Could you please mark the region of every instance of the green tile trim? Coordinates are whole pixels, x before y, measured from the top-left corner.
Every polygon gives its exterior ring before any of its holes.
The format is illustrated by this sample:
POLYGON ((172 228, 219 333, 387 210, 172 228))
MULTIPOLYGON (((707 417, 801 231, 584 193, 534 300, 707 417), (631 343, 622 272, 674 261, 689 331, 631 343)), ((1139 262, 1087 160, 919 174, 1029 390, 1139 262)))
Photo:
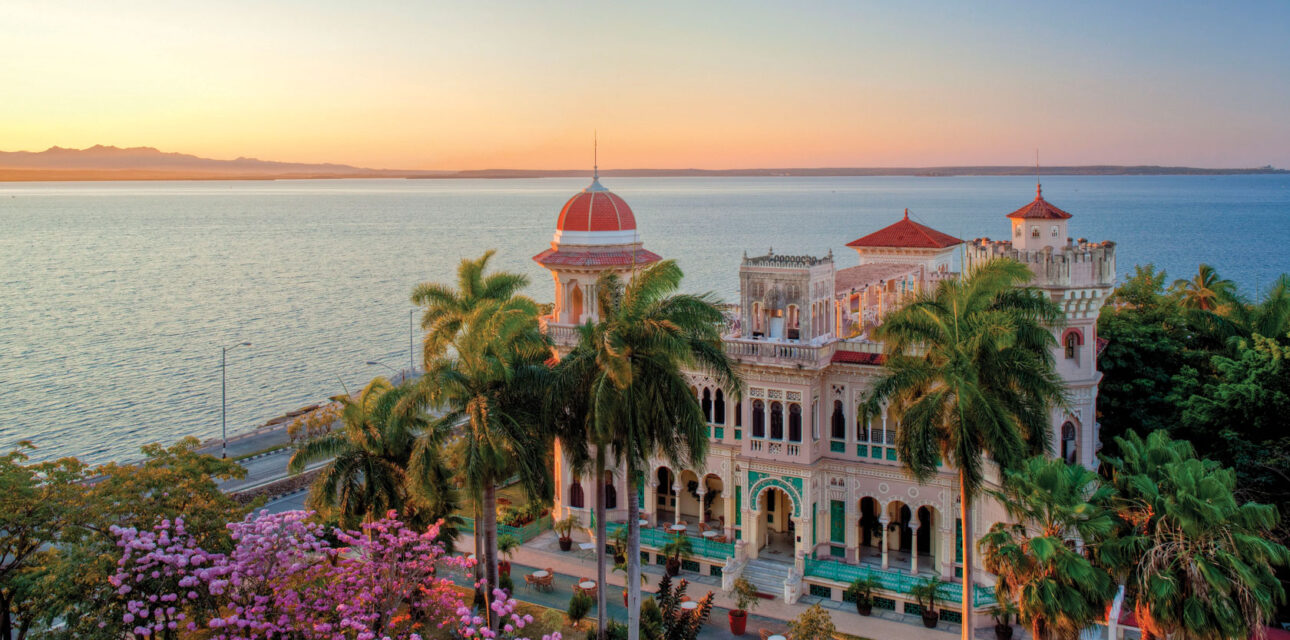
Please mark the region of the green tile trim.
POLYGON ((842 441, 830 441, 830 451, 837 453, 844 453, 846 449, 846 443, 842 441))

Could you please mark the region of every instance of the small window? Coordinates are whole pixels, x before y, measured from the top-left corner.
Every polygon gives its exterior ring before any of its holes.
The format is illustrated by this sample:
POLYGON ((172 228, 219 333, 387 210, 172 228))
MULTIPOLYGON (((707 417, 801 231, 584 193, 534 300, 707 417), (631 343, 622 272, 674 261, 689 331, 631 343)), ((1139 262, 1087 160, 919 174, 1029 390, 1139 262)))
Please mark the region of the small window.
POLYGON ((792 402, 789 406, 789 421, 788 438, 790 442, 802 442, 802 426, 801 405, 792 402))
POLYGON ((770 410, 770 439, 784 440, 784 416, 783 407, 780 402, 772 402, 770 410))
POLYGON ((842 440, 846 439, 846 421, 844 413, 843 404, 841 400, 835 400, 833 407, 831 436, 833 439, 842 440))
POLYGON ((584 495, 583 490, 579 482, 575 481, 570 485, 568 503, 569 507, 574 508, 584 508, 584 495))
POLYGON ((1068 463, 1075 463, 1077 456, 1076 431, 1074 424, 1070 422, 1063 423, 1061 431, 1061 456, 1064 461, 1068 463))
POLYGON ((1033 238, 1040 238, 1041 236, 1039 227, 1035 226, 1037 227, 1032 227, 1031 236, 1033 238))
POLYGON ((1059 232, 1059 227, 1057 226, 1052 226, 1051 229, 1051 234, 1052 238, 1058 238, 1059 232))
POLYGON ((1072 329, 1067 332, 1063 338, 1064 355, 1066 359, 1073 360, 1078 364, 1079 360, 1080 350, 1082 343, 1082 336, 1078 330, 1072 329))
POLYGON ((715 398, 713 410, 713 422, 717 424, 726 424, 726 406, 723 392, 721 389, 717 389, 715 393, 715 398))
POLYGON ((1014 231, 1015 231, 1014 235, 1019 238, 1021 237, 1022 233, 1022 227, 1019 225, 1015 227, 1014 231))
POLYGON ((765 406, 762 400, 754 400, 752 408, 752 436, 758 438, 765 438, 765 406))

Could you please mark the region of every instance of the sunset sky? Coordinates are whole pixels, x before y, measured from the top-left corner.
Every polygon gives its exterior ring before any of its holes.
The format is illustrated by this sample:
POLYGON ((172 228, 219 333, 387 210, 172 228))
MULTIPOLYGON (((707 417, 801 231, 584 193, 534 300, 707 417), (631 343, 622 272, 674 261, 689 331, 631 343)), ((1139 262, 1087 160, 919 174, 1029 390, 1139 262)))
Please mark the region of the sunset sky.
POLYGON ((147 146, 217 158, 248 156, 284 161, 339 162, 380 169, 578 168, 590 165, 592 130, 599 130, 601 167, 708 168, 1029 164, 1037 147, 1045 164, 1138 163, 1217 167, 1290 166, 1290 2, 928 2, 912 7, 886 2, 328 2, 324 0, 187 2, 65 2, 6 0, 0 3, 0 150, 41 150, 51 146, 147 146))

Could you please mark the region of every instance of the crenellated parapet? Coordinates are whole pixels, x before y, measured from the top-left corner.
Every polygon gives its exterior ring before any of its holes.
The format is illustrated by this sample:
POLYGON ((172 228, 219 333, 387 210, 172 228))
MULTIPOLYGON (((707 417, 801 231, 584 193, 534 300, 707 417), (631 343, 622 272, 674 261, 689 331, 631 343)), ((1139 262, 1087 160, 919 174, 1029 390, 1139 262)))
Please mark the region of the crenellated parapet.
POLYGON ((1031 285, 1043 288, 1084 288, 1092 290, 1110 289, 1114 286, 1116 277, 1115 243, 1111 241, 1091 243, 1082 238, 1077 241, 1069 239, 1066 245, 1059 247, 1048 247, 1038 250, 1029 251, 1016 249, 1011 242, 978 238, 969 243, 965 250, 965 267, 968 272, 989 261, 1002 258, 1009 258, 1028 265, 1036 276, 1031 285))

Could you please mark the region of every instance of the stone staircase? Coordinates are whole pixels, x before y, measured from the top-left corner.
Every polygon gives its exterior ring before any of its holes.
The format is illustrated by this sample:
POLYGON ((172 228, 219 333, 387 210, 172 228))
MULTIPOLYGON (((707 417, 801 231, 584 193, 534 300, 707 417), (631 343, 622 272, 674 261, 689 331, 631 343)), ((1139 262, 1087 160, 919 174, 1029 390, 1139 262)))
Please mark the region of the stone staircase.
POLYGON ((755 586, 758 592, 779 599, 784 598, 784 582, 792 568, 792 564, 759 558, 748 560, 741 575, 755 586))

